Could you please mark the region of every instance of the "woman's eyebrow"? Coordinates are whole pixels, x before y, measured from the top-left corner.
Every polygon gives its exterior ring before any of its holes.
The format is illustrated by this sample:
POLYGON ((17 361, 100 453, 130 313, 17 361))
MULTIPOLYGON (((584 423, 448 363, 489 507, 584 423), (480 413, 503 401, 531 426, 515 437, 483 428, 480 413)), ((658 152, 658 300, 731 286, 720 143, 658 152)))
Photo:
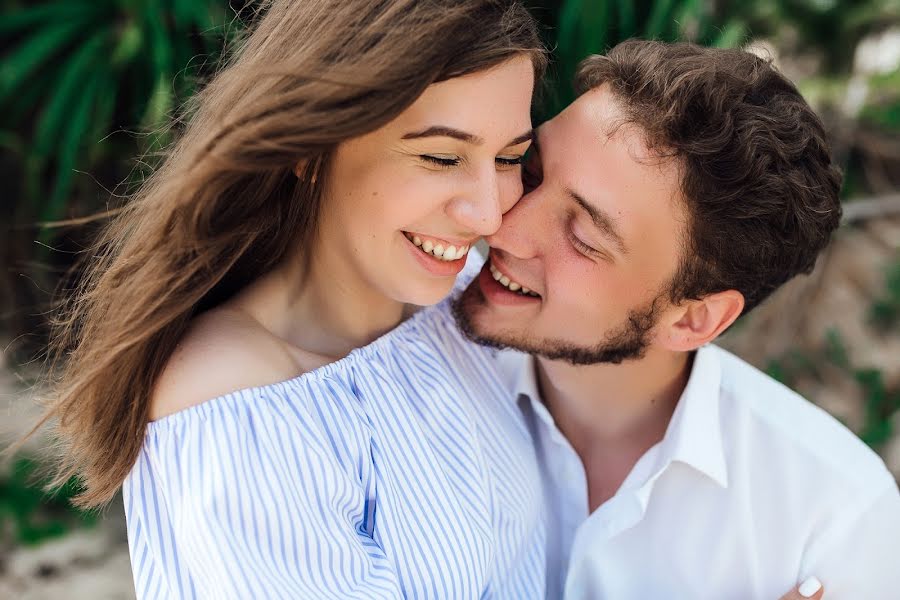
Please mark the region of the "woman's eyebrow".
MULTIPOLYGON (((432 126, 420 131, 407 133, 401 138, 405 140, 425 138, 428 137, 448 137, 462 141, 469 144, 478 145, 484 144, 484 139, 478 136, 451 127, 443 126, 432 126)), ((507 146, 515 146, 534 139, 534 130, 530 130, 513 139, 507 146)))
POLYGON ((516 146, 528 141, 535 141, 535 134, 533 128, 525 133, 517 137, 510 142, 507 146, 516 146))
POLYGON ((431 126, 421 131, 408 133, 401 138, 405 140, 432 137, 448 137, 472 144, 479 145, 483 144, 484 140, 477 136, 454 128, 443 126, 431 126))

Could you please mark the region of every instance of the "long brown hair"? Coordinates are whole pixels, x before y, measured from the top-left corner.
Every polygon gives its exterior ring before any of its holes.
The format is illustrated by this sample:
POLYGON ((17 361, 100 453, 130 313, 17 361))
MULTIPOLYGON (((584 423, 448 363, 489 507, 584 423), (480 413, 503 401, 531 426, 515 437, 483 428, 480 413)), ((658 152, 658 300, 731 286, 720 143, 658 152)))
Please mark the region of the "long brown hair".
POLYGON ((432 83, 488 69, 520 54, 531 55, 539 79, 546 63, 534 20, 516 0, 278 0, 269 2, 253 32, 194 101, 190 122, 159 168, 99 236, 78 286, 63 296, 54 325, 47 371, 47 411, 25 439, 49 421, 61 450, 51 487, 78 476, 83 489, 73 503, 87 509, 108 503, 134 464, 143 441, 154 383, 194 315, 220 303, 284 259, 291 248, 304 247, 314 235, 322 196, 322 181, 335 147, 341 142, 379 128, 403 111, 432 83), (297 164, 305 164, 306 173, 294 174, 297 164))

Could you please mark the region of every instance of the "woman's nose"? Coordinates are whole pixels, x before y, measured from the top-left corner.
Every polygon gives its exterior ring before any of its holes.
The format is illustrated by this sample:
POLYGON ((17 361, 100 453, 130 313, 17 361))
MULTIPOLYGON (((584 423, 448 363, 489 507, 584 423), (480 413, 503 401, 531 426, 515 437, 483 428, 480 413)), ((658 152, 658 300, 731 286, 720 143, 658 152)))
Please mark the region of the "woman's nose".
POLYGON ((448 211, 453 219, 476 235, 485 236, 493 234, 500 227, 504 208, 501 199, 500 183, 497 172, 493 168, 490 172, 486 172, 479 175, 467 190, 451 203, 448 211))

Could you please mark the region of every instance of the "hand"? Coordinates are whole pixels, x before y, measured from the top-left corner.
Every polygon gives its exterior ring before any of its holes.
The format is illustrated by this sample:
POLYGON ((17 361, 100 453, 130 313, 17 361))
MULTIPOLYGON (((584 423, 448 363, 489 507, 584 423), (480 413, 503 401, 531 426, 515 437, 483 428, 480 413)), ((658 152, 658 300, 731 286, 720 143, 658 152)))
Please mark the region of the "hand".
POLYGON ((824 588, 816 577, 810 577, 786 594, 779 600, 821 600, 824 594, 824 588))

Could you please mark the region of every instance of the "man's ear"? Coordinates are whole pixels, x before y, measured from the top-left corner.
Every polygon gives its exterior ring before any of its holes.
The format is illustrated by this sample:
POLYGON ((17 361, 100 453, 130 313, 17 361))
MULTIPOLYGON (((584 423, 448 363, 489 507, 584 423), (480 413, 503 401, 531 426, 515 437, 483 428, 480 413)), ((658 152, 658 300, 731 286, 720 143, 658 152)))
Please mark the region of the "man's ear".
POLYGON ((677 351, 692 351, 715 339, 723 332, 741 315, 745 303, 743 295, 734 289, 707 295, 701 299, 687 301, 681 305, 663 331, 660 340, 667 349, 677 351))

